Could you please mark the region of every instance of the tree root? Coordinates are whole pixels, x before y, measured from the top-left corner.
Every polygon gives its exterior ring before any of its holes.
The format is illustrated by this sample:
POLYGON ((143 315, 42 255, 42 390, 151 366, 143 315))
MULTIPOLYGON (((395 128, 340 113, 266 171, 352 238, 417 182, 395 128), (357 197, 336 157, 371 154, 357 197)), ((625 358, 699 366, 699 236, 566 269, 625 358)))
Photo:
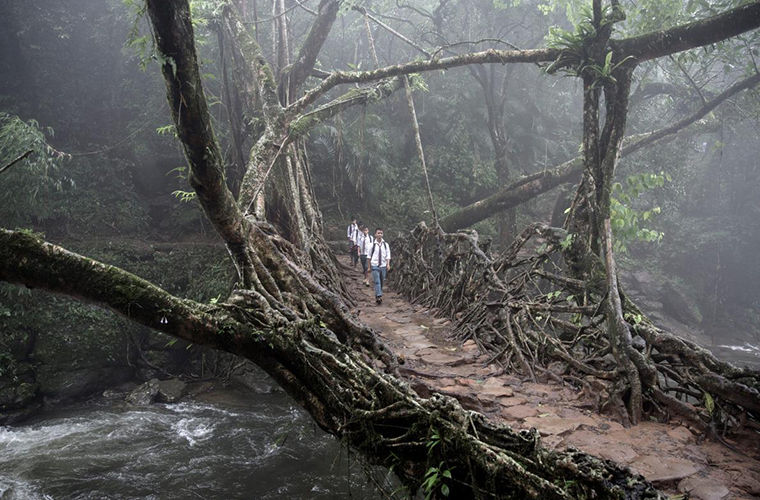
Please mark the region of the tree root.
POLYGON ((737 367, 719 360, 704 348, 656 328, 636 306, 617 287, 616 272, 612 266, 613 285, 598 276, 606 274, 601 260, 592 264, 587 281, 580 280, 558 264, 560 253, 571 250, 566 231, 536 223, 525 229, 508 249, 498 256, 487 254, 474 232, 444 234, 420 224, 409 235, 394 242, 396 266, 390 282, 399 292, 456 320, 455 338, 461 341, 471 339, 495 361, 504 360, 509 367, 529 378, 537 375, 552 378, 542 368, 553 362, 563 363, 565 376, 604 387, 609 400, 600 402, 602 406, 617 407, 624 402, 627 408, 625 419, 635 423, 645 416, 666 420, 675 417, 691 422, 698 429, 713 427, 732 430, 760 422, 760 371, 737 367))

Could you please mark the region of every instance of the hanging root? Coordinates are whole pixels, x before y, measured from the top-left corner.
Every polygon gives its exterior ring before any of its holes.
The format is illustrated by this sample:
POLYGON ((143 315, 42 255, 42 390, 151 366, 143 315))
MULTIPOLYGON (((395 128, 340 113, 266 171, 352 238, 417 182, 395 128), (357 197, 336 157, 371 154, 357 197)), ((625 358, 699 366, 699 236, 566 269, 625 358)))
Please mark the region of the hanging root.
POLYGON ((559 378, 573 385, 603 387, 606 396, 599 401, 601 408, 626 406, 626 419, 635 424, 645 415, 665 420, 674 417, 686 420, 699 429, 738 429, 745 425, 757 427, 760 421, 760 371, 736 367, 718 360, 704 348, 656 328, 636 306, 618 288, 616 271, 604 272, 610 263, 597 262, 586 281, 570 276, 564 265, 563 252, 571 251, 570 236, 563 230, 536 223, 525 229, 501 255, 491 255, 487 244, 480 243, 475 232, 444 234, 420 224, 409 235, 394 242, 396 265, 391 279, 395 288, 414 302, 422 304, 456 320, 455 337, 462 342, 470 338, 496 362, 530 379, 539 375, 553 379, 559 378), (546 367, 554 361, 551 373, 546 367))

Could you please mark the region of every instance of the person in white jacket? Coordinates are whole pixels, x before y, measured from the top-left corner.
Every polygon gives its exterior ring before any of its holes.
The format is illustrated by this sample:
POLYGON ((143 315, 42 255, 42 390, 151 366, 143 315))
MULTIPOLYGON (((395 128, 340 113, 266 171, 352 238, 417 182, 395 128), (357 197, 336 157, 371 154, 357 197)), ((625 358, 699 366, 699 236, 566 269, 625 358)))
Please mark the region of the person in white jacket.
POLYGON ((387 272, 390 268, 391 254, 389 246, 387 242, 383 240, 383 232, 382 228, 377 228, 375 232, 375 240, 370 247, 369 260, 374 282, 374 286, 377 306, 382 303, 383 287, 384 282, 387 276, 387 272))
POLYGON ((355 267, 358 261, 358 256, 356 242, 358 238, 360 232, 356 217, 351 218, 351 224, 347 228, 347 238, 349 242, 349 253, 353 266, 355 267))
POLYGON ((369 234, 369 229, 365 224, 362 228, 357 241, 357 250, 363 271, 364 281, 363 280, 364 285, 369 286, 369 281, 368 281, 370 269, 368 259, 369 250, 374 240, 373 236, 369 234))

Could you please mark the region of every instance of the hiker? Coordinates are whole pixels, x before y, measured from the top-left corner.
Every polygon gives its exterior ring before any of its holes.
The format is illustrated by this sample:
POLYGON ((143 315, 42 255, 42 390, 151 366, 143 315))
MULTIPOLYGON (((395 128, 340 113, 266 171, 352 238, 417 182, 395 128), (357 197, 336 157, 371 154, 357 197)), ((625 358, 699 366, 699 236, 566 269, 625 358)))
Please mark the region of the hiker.
POLYGON ((368 282, 370 268, 368 260, 369 249, 374 242, 373 236, 369 234, 369 228, 364 224, 358 238, 357 243, 358 248, 357 249, 362 266, 364 279, 363 283, 365 286, 369 286, 369 280, 368 282))
POLYGON ((353 266, 355 267, 358 261, 357 245, 356 242, 360 233, 359 228, 356 217, 353 217, 350 224, 347 229, 347 238, 349 242, 349 253, 353 266))
POLYGON ((387 275, 387 272, 390 268, 391 253, 388 243, 383 240, 383 232, 382 228, 377 228, 375 232, 375 241, 371 244, 369 257, 374 283, 376 300, 376 304, 379 305, 382 303, 382 287, 387 275))

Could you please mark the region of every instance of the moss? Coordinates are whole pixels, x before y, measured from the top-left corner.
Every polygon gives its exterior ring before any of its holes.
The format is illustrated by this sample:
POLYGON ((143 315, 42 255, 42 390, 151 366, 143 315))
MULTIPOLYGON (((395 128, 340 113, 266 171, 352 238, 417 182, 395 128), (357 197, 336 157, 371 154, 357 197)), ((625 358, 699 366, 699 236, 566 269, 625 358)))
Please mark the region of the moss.
MULTIPOLYGON (((53 393, 60 388, 70 394, 79 391, 97 390, 101 381, 119 381, 129 374, 137 360, 134 344, 138 343, 154 363, 173 371, 182 370, 193 350, 187 351, 185 342, 173 343, 169 339, 107 310, 37 290, 30 290, 1 283, 0 289, 0 371, 11 385, 24 382, 32 385, 15 386, 10 390, 23 393, 23 399, 31 401, 28 393, 38 391, 38 384, 46 386, 46 391, 53 393), (26 378, 16 377, 16 367, 29 367, 31 371, 26 378), (153 349, 161 353, 152 355, 153 349)), ((112 263, 154 282, 174 294, 205 302, 222 297, 229 289, 233 274, 225 249, 220 245, 149 244, 141 241, 113 240, 114 241, 73 242, 70 246, 99 260, 112 263)), ((125 296, 136 298, 142 291, 126 289, 125 296)), ((36 241, 37 235, 28 235, 36 241)))

